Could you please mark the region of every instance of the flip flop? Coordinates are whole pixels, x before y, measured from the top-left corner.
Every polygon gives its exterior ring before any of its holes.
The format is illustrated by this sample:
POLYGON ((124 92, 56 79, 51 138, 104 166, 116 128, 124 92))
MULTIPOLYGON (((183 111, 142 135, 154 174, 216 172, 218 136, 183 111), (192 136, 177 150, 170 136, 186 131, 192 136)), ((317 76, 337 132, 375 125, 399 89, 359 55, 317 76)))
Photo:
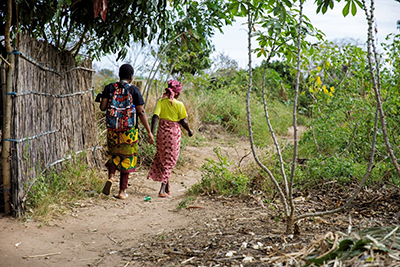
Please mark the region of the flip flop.
POLYGON ((128 196, 128 194, 127 194, 123 197, 118 195, 116 196, 115 197, 121 200, 125 200, 128 196))
POLYGON ((158 196, 158 197, 165 198, 170 198, 171 197, 170 194, 163 194, 159 193, 158 196))
POLYGON ((166 191, 165 189, 166 194, 171 195, 171 187, 169 183, 168 183, 166 187, 166 191))
POLYGON ((113 184, 112 180, 109 179, 109 181, 108 179, 102 191, 102 193, 106 195, 110 195, 111 191, 112 184, 113 184))

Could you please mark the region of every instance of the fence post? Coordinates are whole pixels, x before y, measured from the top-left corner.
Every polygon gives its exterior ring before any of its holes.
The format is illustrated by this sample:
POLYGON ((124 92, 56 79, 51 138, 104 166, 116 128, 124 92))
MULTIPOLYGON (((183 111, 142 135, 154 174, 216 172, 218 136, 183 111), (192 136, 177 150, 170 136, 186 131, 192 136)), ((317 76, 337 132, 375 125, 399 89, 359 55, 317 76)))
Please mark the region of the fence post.
POLYGON ((12 98, 11 94, 13 86, 13 81, 12 76, 14 69, 14 59, 15 55, 11 54, 9 56, 9 65, 7 70, 6 85, 6 93, 5 98, 3 101, 5 105, 5 111, 3 123, 3 138, 2 155, 3 181, 4 203, 4 210, 7 215, 11 213, 11 205, 10 201, 11 197, 11 148, 11 141, 4 141, 11 138, 11 122, 12 102, 12 98))
POLYGON ((10 141, 3 141, 7 139, 11 139, 11 122, 12 102, 12 98, 11 94, 13 86, 13 82, 12 75, 14 67, 14 55, 9 53, 13 52, 12 51, 11 42, 11 36, 12 12, 12 0, 8 0, 7 3, 8 10, 7 11, 7 17, 5 26, 4 31, 5 43, 6 49, 9 54, 9 63, 7 71, 6 84, 6 95, 4 100, 3 98, 3 104, 5 104, 5 110, 3 124, 3 138, 2 155, 3 181, 4 203, 4 210, 7 215, 11 213, 11 201, 10 203, 11 195, 11 158, 10 149, 11 145, 10 141))

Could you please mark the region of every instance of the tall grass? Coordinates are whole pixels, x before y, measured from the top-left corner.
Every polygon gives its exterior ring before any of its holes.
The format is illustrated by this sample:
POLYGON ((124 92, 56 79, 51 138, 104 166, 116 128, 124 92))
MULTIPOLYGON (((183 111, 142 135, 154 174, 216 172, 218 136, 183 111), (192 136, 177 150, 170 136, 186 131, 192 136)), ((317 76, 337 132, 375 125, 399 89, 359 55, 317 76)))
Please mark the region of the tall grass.
POLYGON ((32 185, 26 185, 27 197, 26 206, 27 210, 25 216, 26 219, 34 219, 46 222, 65 213, 77 201, 98 195, 101 191, 104 182, 98 170, 88 167, 85 161, 86 155, 83 153, 73 160, 67 161, 58 169, 50 169, 47 173, 38 176, 32 185))
MULTIPOLYGON (((248 127, 246 111, 245 93, 239 93, 231 92, 228 87, 216 90, 211 90, 204 94, 198 94, 196 98, 200 99, 198 107, 198 113, 201 114, 199 120, 208 123, 221 124, 231 133, 241 136, 248 136, 248 127)), ((271 138, 264 111, 262 100, 256 98, 251 101, 251 113, 254 136, 258 146, 268 146, 271 142, 271 138)), ((292 107, 278 101, 270 101, 268 104, 268 112, 275 133, 282 135, 286 135, 289 127, 292 126, 292 107)))

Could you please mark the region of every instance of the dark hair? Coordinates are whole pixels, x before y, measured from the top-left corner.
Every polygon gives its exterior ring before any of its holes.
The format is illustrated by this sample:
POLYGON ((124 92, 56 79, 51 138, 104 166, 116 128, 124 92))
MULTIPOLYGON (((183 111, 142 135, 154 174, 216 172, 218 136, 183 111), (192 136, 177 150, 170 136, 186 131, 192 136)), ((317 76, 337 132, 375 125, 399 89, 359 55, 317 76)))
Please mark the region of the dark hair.
POLYGON ((129 64, 124 64, 120 66, 119 71, 119 78, 122 79, 130 79, 132 75, 133 77, 134 71, 133 67, 129 64))

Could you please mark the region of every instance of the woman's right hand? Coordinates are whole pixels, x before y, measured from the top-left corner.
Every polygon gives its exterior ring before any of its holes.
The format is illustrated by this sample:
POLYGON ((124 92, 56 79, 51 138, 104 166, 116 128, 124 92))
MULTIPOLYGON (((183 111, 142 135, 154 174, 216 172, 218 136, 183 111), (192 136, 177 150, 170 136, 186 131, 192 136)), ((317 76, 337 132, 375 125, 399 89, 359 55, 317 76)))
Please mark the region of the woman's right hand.
POLYGON ((152 133, 150 131, 148 134, 148 142, 152 145, 154 142, 154 137, 152 133))
POLYGON ((189 137, 192 137, 193 135, 193 130, 189 129, 188 134, 189 137))

